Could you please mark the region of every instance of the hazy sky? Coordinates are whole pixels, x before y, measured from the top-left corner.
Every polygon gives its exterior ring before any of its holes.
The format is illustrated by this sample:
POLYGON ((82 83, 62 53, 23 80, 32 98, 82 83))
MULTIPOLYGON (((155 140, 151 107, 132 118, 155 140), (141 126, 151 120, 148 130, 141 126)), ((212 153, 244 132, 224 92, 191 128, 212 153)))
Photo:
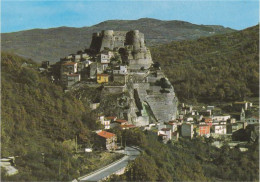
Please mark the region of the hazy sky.
POLYGON ((2 0, 1 5, 1 32, 11 32, 36 28, 47 28, 63 26, 77 27, 90 26, 101 22, 107 20, 117 19, 132 20, 146 17, 164 20, 181 20, 190 22, 196 24, 221 25, 235 29, 243 29, 255 25, 259 22, 259 0, 180 0, 171 0, 161 1, 157 0, 151 1, 146 0, 142 1, 133 0, 129 1, 123 0, 112 1, 88 0, 84 0, 78 1, 74 0, 55 0, 57 1, 49 0, 42 1, 38 0, 31 0, 27 1, 21 0, 2 0))

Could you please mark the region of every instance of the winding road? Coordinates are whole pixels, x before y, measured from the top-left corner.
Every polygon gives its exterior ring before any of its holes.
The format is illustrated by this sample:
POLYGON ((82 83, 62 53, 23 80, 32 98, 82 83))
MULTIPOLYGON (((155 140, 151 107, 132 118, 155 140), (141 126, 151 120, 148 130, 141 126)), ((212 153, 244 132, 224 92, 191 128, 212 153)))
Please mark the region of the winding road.
POLYGON ((139 149, 137 148, 131 147, 127 147, 126 146, 125 151, 126 156, 125 156, 121 159, 111 164, 100 169, 82 177, 78 178, 78 181, 99 181, 119 171, 127 166, 128 162, 135 159, 140 153, 139 149))

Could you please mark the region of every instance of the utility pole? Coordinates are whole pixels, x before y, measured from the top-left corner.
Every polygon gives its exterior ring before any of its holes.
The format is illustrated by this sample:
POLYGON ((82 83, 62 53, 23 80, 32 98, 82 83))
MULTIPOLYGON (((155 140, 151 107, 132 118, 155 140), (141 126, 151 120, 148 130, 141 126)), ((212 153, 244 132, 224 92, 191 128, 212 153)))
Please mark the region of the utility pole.
POLYGON ((60 159, 59 164, 59 179, 60 181, 61 168, 61 157, 58 159, 60 159))
POLYGON ((75 143, 76 149, 76 154, 77 152, 77 136, 76 134, 76 139, 75 143))
POLYGON ((123 147, 122 142, 122 134, 121 137, 121 149, 123 147))

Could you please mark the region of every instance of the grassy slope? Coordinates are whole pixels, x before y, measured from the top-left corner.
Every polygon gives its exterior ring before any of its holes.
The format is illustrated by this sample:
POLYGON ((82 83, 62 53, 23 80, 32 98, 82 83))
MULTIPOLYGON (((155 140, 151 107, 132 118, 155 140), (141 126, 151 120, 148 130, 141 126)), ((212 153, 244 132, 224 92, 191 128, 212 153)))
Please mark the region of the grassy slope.
POLYGON ((206 102, 212 100, 231 100, 242 99, 249 96, 258 96, 259 69, 259 43, 259 26, 255 26, 238 32, 197 39, 199 40, 189 41, 174 42, 152 48, 152 52, 153 60, 159 62, 162 68, 174 86, 175 89, 180 100, 187 100, 198 99, 206 102))
POLYGON ((230 32, 234 31, 234 30, 220 26, 213 26, 197 25, 186 22, 178 21, 164 21, 153 19, 140 19, 138 20, 116 20, 106 21, 96 25, 89 27, 78 28, 64 27, 45 29, 36 29, 11 33, 6 33, 2 34, 2 50, 8 51, 12 51, 16 54, 39 61, 48 60, 54 62, 67 55, 89 47, 92 37, 92 33, 107 29, 126 31, 134 29, 138 29, 145 34, 146 40, 149 45, 168 42, 174 40, 178 40, 195 39, 199 37, 213 35, 209 32, 215 32, 216 34, 230 32))

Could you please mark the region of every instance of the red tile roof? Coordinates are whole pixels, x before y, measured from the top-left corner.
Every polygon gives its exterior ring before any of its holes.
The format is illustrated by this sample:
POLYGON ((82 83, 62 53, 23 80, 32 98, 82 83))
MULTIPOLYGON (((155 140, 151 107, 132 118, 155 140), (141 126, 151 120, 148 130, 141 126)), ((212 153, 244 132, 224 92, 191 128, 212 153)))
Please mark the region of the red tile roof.
POLYGON ((133 125, 122 125, 119 127, 126 128, 133 128, 137 126, 133 125))
POLYGON ((122 123, 126 123, 128 121, 124 120, 118 119, 114 122, 122 123))
POLYGON ((98 133, 97 134, 102 137, 107 139, 110 138, 114 137, 116 135, 114 134, 106 131, 102 131, 98 133))
POLYGON ((163 134, 159 134, 159 136, 168 136, 164 134, 163 134))
POLYGON ((109 117, 104 117, 109 120, 113 120, 117 118, 116 116, 107 116, 109 117))

